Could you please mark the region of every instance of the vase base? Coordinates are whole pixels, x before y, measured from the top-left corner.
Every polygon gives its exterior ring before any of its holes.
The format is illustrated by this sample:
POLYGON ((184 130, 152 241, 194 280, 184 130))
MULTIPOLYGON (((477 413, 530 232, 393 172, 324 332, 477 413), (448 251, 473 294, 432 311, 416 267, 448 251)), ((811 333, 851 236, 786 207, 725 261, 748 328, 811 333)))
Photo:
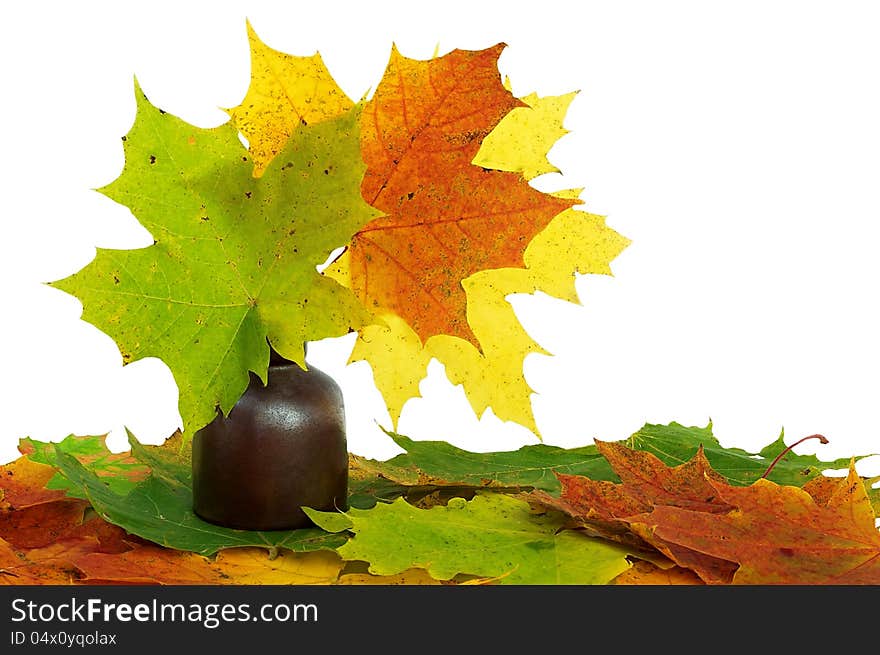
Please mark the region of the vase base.
POLYGON ((200 519, 213 525, 231 529, 253 531, 282 531, 316 527, 314 523, 303 513, 301 517, 295 517, 286 521, 260 522, 244 519, 240 517, 232 517, 228 516, 222 517, 214 516, 204 513, 193 507, 194 514, 200 519))

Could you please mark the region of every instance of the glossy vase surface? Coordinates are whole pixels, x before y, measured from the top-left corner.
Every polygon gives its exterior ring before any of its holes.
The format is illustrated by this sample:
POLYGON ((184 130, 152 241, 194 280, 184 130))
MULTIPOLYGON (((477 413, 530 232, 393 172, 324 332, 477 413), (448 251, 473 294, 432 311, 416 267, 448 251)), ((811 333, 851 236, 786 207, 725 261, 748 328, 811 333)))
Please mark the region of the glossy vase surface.
POLYGON ((227 416, 218 415, 212 423, 197 432, 193 440, 193 504, 195 513, 206 521, 228 527, 252 530, 295 529, 314 525, 300 507, 304 506, 322 510, 347 509, 348 459, 342 391, 330 376, 311 366, 305 371, 298 365, 282 358, 273 351, 266 386, 253 374, 248 388, 227 416))

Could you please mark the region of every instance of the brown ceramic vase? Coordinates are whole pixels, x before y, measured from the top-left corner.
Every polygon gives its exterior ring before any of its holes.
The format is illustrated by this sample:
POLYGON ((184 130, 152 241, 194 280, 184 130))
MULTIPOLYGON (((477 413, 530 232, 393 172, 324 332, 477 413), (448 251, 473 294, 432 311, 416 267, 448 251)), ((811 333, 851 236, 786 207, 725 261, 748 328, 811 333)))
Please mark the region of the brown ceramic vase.
POLYGON ((330 376, 311 366, 307 371, 280 356, 272 350, 266 386, 253 374, 248 388, 226 418, 219 413, 213 422, 195 433, 192 450, 193 504, 195 513, 206 521, 227 527, 251 530, 284 530, 313 526, 312 522, 302 510, 303 506, 322 510, 347 509, 348 461, 343 399, 340 388, 330 376))

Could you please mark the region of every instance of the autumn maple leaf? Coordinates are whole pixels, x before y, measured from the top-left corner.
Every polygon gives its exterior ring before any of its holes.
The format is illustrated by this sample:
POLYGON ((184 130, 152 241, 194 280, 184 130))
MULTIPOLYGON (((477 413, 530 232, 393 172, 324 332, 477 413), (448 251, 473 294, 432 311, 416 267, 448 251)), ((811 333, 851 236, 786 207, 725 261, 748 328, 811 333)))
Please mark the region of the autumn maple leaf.
POLYGON ((336 117, 353 108, 354 104, 337 84, 318 53, 308 56, 297 56, 281 52, 262 43, 248 20, 247 29, 251 60, 251 81, 246 95, 238 106, 227 110, 231 120, 247 139, 249 153, 253 163, 255 176, 262 175, 269 163, 281 151, 295 129, 336 117))
POLYGON ((456 50, 427 62, 405 58, 394 48, 387 69, 361 119, 361 148, 367 168, 361 188, 365 201, 385 214, 356 232, 349 246, 351 287, 371 311, 387 311, 403 318, 423 342, 435 334, 458 336, 479 347, 466 316, 467 299, 461 281, 480 270, 523 266, 523 253, 531 238, 548 224, 553 217, 575 204, 575 200, 555 197, 532 188, 521 175, 472 165, 482 141, 511 109, 522 105, 501 83, 496 63, 504 44, 478 51, 456 50))
POLYGON ((136 121, 124 140, 126 163, 121 175, 101 192, 127 207, 154 237, 154 245, 136 250, 101 250, 86 268, 52 285, 80 298, 84 317, 117 341, 125 363, 152 355, 165 361, 177 382, 184 435, 188 437, 215 418, 218 408, 227 414, 249 384, 249 372, 255 372, 265 383, 270 344, 281 354, 305 367, 303 344, 310 340, 342 335, 363 325, 370 318, 352 292, 317 272, 316 267, 378 213, 361 199, 359 190, 364 168, 358 141, 358 108, 312 125, 301 125, 258 179, 234 126, 229 123, 210 129, 194 127, 152 105, 138 87, 136 121))
POLYGON ((423 344, 418 334, 401 318, 393 314, 381 314, 382 323, 363 327, 351 355, 351 361, 365 360, 371 364, 376 384, 385 399, 392 420, 395 424, 406 402, 419 394, 419 384, 432 357, 442 362, 447 376, 453 384, 461 384, 475 413, 480 416, 490 406, 498 419, 514 421, 539 434, 531 407, 532 389, 523 377, 523 360, 531 353, 548 354, 532 338, 519 321, 507 297, 511 294, 540 291, 569 302, 578 302, 574 273, 610 274, 608 263, 629 242, 605 225, 603 217, 569 208, 556 216, 527 246, 524 253, 524 267, 492 269, 475 273, 461 283, 466 295, 468 323, 480 343, 480 348, 461 338, 446 334, 436 335, 423 344))
POLYGON ((863 481, 851 463, 848 478, 832 481, 814 482, 804 489, 760 479, 748 486, 733 486, 710 467, 701 450, 689 461, 671 468, 651 453, 630 449, 620 444, 596 442, 622 483, 592 480, 583 476, 557 474, 563 487, 559 498, 537 490, 531 496, 545 507, 561 510, 594 533, 624 543, 654 548, 677 564, 693 571, 707 584, 877 584, 880 580, 880 534, 875 527, 875 515, 863 481))
POLYGON ((606 541, 590 538, 576 531, 562 529, 558 517, 533 514, 525 501, 503 494, 477 494, 471 501, 456 496, 444 506, 420 509, 399 498, 391 503, 381 503, 367 510, 352 508, 346 513, 305 510, 316 524, 332 532, 350 531, 354 535, 336 551, 345 559, 370 562, 369 572, 379 575, 395 575, 413 568, 423 568, 437 580, 448 580, 461 573, 499 578, 499 584, 605 584, 630 567, 626 549, 606 541))
MULTIPOLYGON (((611 275, 610 263, 630 242, 605 224, 604 217, 568 208, 555 216, 544 229, 534 236, 523 251, 523 267, 480 270, 460 282, 467 298, 466 320, 479 345, 453 335, 439 334, 424 341, 404 319, 390 312, 379 315, 380 323, 362 328, 349 361, 365 360, 370 363, 376 385, 382 393, 394 425, 407 401, 419 395, 419 384, 432 357, 443 363, 449 381, 461 385, 475 413, 480 416, 490 406, 498 419, 514 421, 540 435, 531 407, 532 389, 523 377, 523 361, 530 353, 547 354, 524 329, 507 297, 512 294, 527 294, 539 291, 568 302, 580 303, 575 284, 575 273, 611 275)), ((474 161, 522 173, 528 181, 535 175, 555 170, 545 157, 554 140, 567 131, 561 129, 562 115, 574 95, 540 98, 528 95, 528 106, 513 108, 484 141, 474 161), (543 146, 537 151, 530 147, 533 141, 543 146)), ((352 287, 348 252, 327 271, 342 284, 352 287)), ((560 198, 578 199, 579 189, 555 193, 560 198)))
MULTIPOLYGON (((578 475, 555 474, 563 487, 559 498, 541 491, 532 492, 533 497, 542 505, 562 511, 594 534, 644 550, 658 548, 651 535, 634 528, 632 517, 642 515, 661 505, 688 507, 709 514, 729 510, 729 506, 719 500, 709 481, 724 479, 713 471, 701 448, 690 460, 674 467, 667 466, 651 453, 631 449, 617 443, 596 441, 596 446, 620 478, 622 483, 597 480, 578 475)), ((731 562, 686 549, 672 548, 662 552, 683 567, 697 569, 712 582, 729 581, 736 567, 731 562)))
POLYGON ((851 464, 847 477, 838 480, 835 491, 822 503, 801 488, 781 485, 762 479, 747 487, 736 487, 714 480, 709 483, 721 500, 733 507, 729 512, 713 514, 669 506, 655 507, 650 513, 629 519, 663 551, 686 549, 739 564, 732 580, 733 584, 834 584, 839 585, 880 584, 880 533, 875 526, 875 516, 862 479, 851 464))

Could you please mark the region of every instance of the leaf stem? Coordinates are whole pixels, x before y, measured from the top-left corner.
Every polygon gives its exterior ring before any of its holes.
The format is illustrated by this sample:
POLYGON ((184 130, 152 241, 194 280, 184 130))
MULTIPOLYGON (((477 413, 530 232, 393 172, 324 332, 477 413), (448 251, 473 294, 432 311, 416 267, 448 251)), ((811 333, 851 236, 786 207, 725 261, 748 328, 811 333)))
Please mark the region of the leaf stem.
POLYGON ((771 463, 763 474, 759 479, 765 478, 775 466, 782 457, 796 446, 809 439, 819 439, 822 444, 828 444, 829 440, 824 436, 820 434, 814 434, 802 438, 787 447, 781 452, 776 457, 771 463))

